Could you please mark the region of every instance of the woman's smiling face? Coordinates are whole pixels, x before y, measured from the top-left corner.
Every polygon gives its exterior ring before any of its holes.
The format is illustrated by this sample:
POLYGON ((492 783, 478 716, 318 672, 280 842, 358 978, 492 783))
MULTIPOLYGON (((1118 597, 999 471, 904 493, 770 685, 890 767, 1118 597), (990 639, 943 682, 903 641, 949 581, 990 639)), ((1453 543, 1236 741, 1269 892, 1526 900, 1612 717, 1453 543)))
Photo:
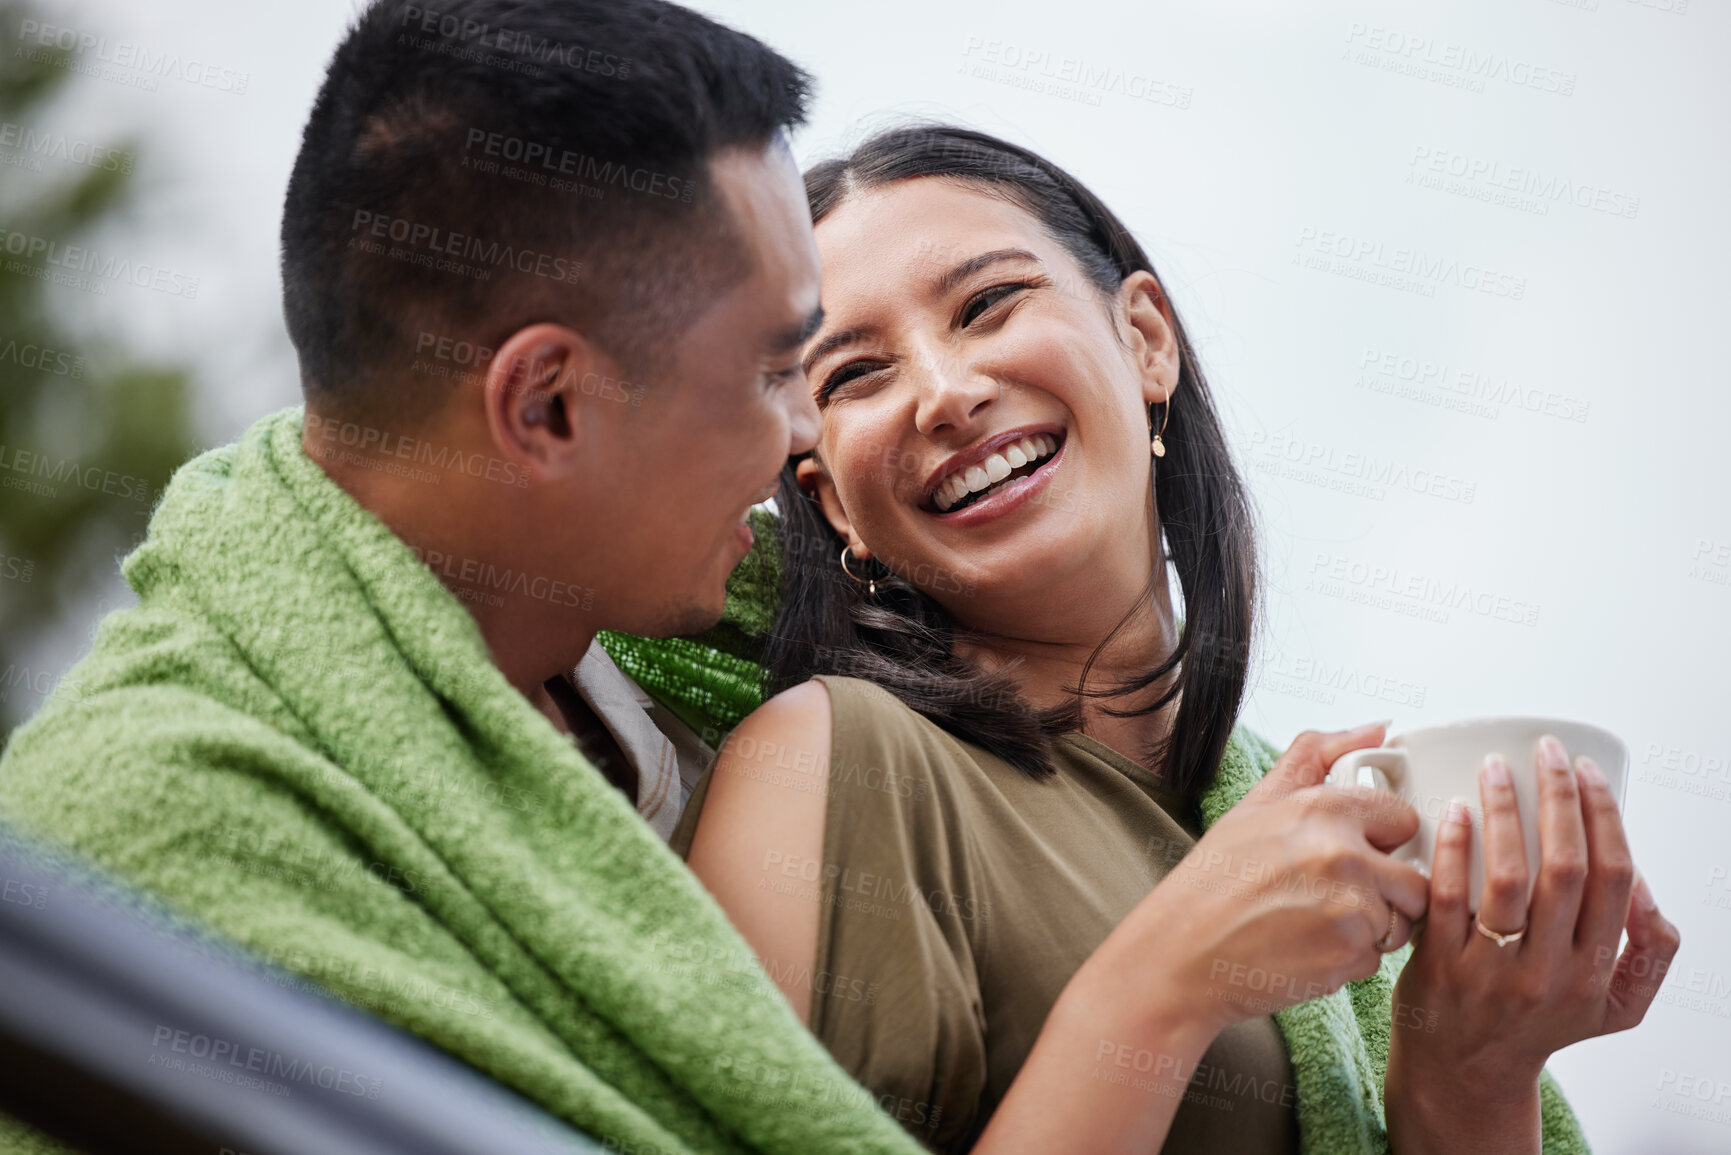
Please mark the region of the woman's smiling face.
POLYGON ((801 483, 817 493, 836 530, 931 595, 966 624, 996 632, 1015 630, 1029 612, 1056 623, 1050 590, 1118 589, 1114 581, 1144 582, 1154 554, 1147 405, 1165 398, 1179 380, 1179 350, 1156 279, 1135 272, 1113 296, 1089 283, 1077 261, 1029 212, 1007 199, 945 177, 901 181, 849 196, 817 226, 825 320, 807 348, 805 366, 824 419, 817 464, 801 463, 801 483))

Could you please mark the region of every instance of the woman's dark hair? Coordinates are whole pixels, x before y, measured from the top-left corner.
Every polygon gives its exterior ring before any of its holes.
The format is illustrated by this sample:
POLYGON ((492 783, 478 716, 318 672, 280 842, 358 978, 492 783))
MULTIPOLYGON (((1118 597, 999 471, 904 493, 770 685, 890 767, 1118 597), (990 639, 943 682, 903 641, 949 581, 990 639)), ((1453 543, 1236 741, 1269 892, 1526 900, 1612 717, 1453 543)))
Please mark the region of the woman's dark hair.
MULTIPOLYGON (((774 690, 821 673, 851 675, 874 682, 950 733, 980 746, 1036 777, 1053 773, 1052 740, 1079 724, 1082 698, 1158 697, 1141 705, 1101 708, 1118 718, 1150 714, 1179 698, 1174 725, 1142 757, 1192 803, 1208 783, 1226 747, 1243 696, 1257 592, 1252 513, 1193 349, 1175 312, 1171 316, 1181 356, 1180 380, 1169 409, 1154 485, 1159 521, 1184 594, 1184 622, 1174 650, 1138 674, 1102 687, 1087 687, 1088 672, 1108 644, 1148 600, 1164 574, 1156 570, 1138 603, 1091 656, 1069 701, 1038 709, 1021 697, 1009 671, 979 671, 953 652, 959 627, 937 600, 876 562, 849 561, 855 575, 877 581, 876 597, 841 572, 839 559, 844 543, 796 480, 792 460, 783 471, 779 496, 784 588, 778 619, 763 656, 774 690)), ((845 157, 817 164, 804 175, 814 225, 854 193, 912 178, 943 177, 966 182, 1026 209, 1074 257, 1091 283, 1109 300, 1137 270, 1155 271, 1145 252, 1117 217, 1071 175, 1027 150, 980 132, 943 125, 911 125, 878 132, 845 157)))

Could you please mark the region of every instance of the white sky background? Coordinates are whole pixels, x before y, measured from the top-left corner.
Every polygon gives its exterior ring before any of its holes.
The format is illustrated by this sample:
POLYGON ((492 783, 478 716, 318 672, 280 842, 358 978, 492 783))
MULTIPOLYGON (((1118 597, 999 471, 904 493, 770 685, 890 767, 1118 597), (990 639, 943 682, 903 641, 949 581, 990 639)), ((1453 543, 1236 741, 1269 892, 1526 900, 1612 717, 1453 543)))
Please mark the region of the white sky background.
MULTIPOLYGON (((1075 172, 1123 216, 1149 249, 1191 332, 1261 509, 1268 606, 1247 723, 1282 746, 1297 732, 1393 716, 1396 729, 1485 714, 1540 713, 1592 721, 1621 733, 1632 751, 1626 814, 1639 861, 1686 944, 1643 1028, 1566 1050, 1552 1062, 1599 1152, 1731 1150, 1731 786, 1731 712, 1724 707, 1731 640, 1731 487, 1721 455, 1731 415, 1723 357, 1714 354, 1727 306, 1731 14, 1723 0, 1492 0, 1307 4, 1168 2, 786 4, 786 0, 716 0, 703 10, 760 36, 814 71, 820 86, 812 124, 794 142, 802 161, 836 152, 878 122, 908 114, 959 120, 1033 146, 1075 172), (1488 180, 1449 177, 1449 162, 1567 182, 1587 206, 1528 192, 1518 205, 1492 203, 1488 180), (1500 294, 1422 276, 1399 288, 1370 282, 1404 249, 1456 269, 1494 269, 1500 294), (1469 51, 1502 71, 1473 90, 1396 70, 1413 62, 1459 80, 1449 61, 1469 51), (1473 599, 1427 620, 1409 590, 1453 587, 1473 599), (1053 93, 1029 85, 1080 71, 1107 81, 1053 93), (1429 379, 1401 380, 1403 361, 1442 367, 1429 379), (1688 1117, 1695 1089, 1725 1122, 1688 1117)), ((192 302, 122 285, 106 298, 64 294, 73 320, 197 371, 206 441, 226 441, 257 416, 299 399, 293 359, 280 323, 277 236, 283 192, 310 101, 353 6, 316 0, 244 6, 213 0, 82 0, 53 6, 65 24, 247 73, 244 96, 164 79, 155 93, 82 77, 54 124, 101 143, 135 132, 144 141, 138 212, 109 236, 108 246, 202 278, 192 302)))

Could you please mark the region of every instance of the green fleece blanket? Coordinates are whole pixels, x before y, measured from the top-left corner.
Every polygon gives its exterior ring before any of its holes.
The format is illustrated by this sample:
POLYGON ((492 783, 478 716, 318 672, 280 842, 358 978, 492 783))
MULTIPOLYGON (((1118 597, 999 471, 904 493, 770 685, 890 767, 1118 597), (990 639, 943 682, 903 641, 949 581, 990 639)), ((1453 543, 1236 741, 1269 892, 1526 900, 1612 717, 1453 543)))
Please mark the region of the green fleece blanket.
POLYGON ((113 616, 40 714, 15 734, 0 768, 0 820, 64 845, 270 958, 434 1042, 613 1147, 628 1152, 916 1153, 920 1148, 803 1028, 714 902, 625 800, 496 669, 472 617, 411 550, 325 476, 300 450, 301 413, 292 409, 260 421, 236 445, 205 454, 178 471, 124 572, 141 604, 113 616))
MULTIPOLYGON (((916 1152, 920 1148, 805 1033, 716 906, 624 800, 498 673, 469 614, 408 549, 299 451, 300 412, 292 409, 258 422, 238 444, 201 456, 176 474, 125 572, 141 603, 106 620, 94 647, 0 759, 0 819, 68 846, 284 966, 436 1043, 623 1152, 916 1152)), ((1392 985, 1406 952, 1389 955, 1379 975, 1277 1015, 1291 1054, 1305 1155, 1388 1151, 1381 1106, 1392 985)), ((726 630, 709 647, 609 637, 608 650, 637 666, 680 670, 652 685, 687 717, 723 731, 738 717, 743 654, 726 630), (707 653, 724 678, 702 677, 707 653)), ((1265 773, 1277 752, 1240 728, 1202 809, 1211 824, 1265 773)), ((1547 1075, 1544 1093, 1546 1153, 1586 1151, 1571 1113, 1547 1075)), ((730 585, 730 622, 761 627, 768 581, 730 585)), ((0 1119, 5 1150, 53 1150, 19 1125, 0 1119)), ((760 532, 760 566, 774 537, 760 532)))

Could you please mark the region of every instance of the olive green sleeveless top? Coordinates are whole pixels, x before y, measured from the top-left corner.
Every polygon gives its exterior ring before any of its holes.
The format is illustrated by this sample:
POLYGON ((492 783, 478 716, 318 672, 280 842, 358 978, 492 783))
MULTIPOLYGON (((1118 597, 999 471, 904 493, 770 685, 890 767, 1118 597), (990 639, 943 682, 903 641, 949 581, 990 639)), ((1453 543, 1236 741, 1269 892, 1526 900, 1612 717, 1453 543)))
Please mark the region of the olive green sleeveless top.
MULTIPOLYGON (((764 883, 821 902, 817 955, 812 964, 811 1028, 828 1049, 912 1134, 936 1152, 966 1152, 1019 1072, 1060 992, 1090 954, 1195 843, 1201 829, 1180 798, 1147 769, 1081 732, 1065 735, 1053 753, 1058 775, 1038 781, 977 746, 959 740, 869 681, 820 674, 832 701, 833 727, 822 863, 770 862, 764 883)), ((1239 1022, 1220 1034, 1194 1069, 1163 1153, 1297 1153, 1296 1091, 1284 1041, 1271 1016, 1239 1022)), ((1092 1069, 1078 1076, 1152 1088, 1169 1085, 1171 1061, 1104 1038, 1092 1069)), ((693 795, 671 844, 686 855, 707 791, 707 774, 693 795)), ((788 757, 785 770, 793 788, 823 769, 788 757)))

